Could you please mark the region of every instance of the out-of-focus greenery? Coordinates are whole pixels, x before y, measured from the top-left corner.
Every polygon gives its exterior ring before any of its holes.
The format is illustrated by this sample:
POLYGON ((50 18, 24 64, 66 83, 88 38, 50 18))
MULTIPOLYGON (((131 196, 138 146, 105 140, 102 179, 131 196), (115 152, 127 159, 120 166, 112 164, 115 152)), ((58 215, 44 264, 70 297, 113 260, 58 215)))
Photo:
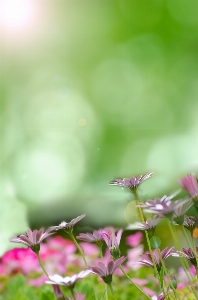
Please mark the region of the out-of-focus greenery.
MULTIPOLYGON (((197 16, 198 4, 197 0, 104 0, 64 1, 58 0, 44 1, 28 0, 31 5, 31 11, 23 23, 13 25, 14 16, 19 15, 16 6, 12 11, 10 24, 4 17, 1 23, 1 165, 0 171, 1 185, 1 233, 0 238, 1 252, 8 248, 8 238, 27 229, 27 214, 32 226, 54 223, 85 212, 91 225, 119 223, 125 226, 124 210, 130 197, 120 189, 108 186, 108 182, 116 177, 126 177, 149 171, 155 171, 154 178, 145 183, 142 189, 144 197, 160 196, 177 188, 177 178, 197 169, 198 161, 198 120, 197 116, 198 106, 197 98, 198 94, 198 20, 197 16)), ((2 10, 2 15, 9 16, 9 10, 2 10)), ((18 8, 23 0, 15 0, 18 8)))

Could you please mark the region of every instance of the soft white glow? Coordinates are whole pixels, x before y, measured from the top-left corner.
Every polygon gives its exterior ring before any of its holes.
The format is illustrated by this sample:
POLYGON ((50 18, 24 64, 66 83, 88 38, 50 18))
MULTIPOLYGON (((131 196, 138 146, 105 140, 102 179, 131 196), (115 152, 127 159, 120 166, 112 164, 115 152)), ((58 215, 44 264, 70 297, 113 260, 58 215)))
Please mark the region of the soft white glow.
POLYGON ((2 23, 4 27, 12 29, 17 29, 22 27, 28 24, 33 14, 33 4, 32 0, 0 0, 0 15, 1 23, 2 23))

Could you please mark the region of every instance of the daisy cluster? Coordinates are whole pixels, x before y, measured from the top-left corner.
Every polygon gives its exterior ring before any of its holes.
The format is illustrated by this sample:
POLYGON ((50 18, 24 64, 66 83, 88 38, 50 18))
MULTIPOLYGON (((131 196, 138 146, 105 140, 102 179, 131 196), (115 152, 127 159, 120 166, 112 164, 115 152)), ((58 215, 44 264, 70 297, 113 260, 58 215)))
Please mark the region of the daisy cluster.
POLYGON ((153 173, 148 173, 142 176, 114 180, 109 184, 128 188, 134 196, 141 220, 125 228, 126 232, 135 230, 135 234, 129 234, 126 238, 126 244, 132 247, 123 253, 120 244, 124 229, 116 229, 112 227, 101 228, 92 232, 83 232, 75 237, 73 229, 76 223, 82 220, 86 216, 84 214, 68 222, 64 221, 60 225, 38 230, 28 229, 25 234, 21 234, 11 239, 11 242, 20 243, 28 248, 16 248, 5 253, 0 262, 0 275, 13 274, 20 271, 28 277, 28 283, 37 286, 41 284, 47 284, 52 286, 56 299, 62 300, 71 299, 78 300, 108 298, 109 292, 111 299, 125 299, 123 295, 117 295, 112 284, 114 276, 118 276, 123 281, 123 294, 126 287, 123 277, 127 279, 129 289, 137 290, 139 299, 151 299, 155 300, 172 299, 180 299, 180 292, 185 289, 190 295, 191 299, 198 299, 198 249, 196 242, 198 227, 198 184, 195 175, 191 174, 179 180, 179 184, 187 191, 189 197, 176 199, 177 193, 143 202, 138 199, 138 188, 143 182, 151 177, 153 173), (172 235, 175 245, 161 249, 161 237, 156 235, 156 228, 162 220, 172 235), (92 286, 91 295, 79 293, 76 287, 79 281, 85 280, 86 276, 92 286), (166 266, 165 261, 169 257, 177 258, 182 261, 178 272, 166 266), (98 276, 98 283, 104 286, 104 296, 98 295, 97 286, 93 280, 93 276, 98 276), (146 266, 153 271, 149 276, 141 278, 141 272, 137 271, 146 266), (51 237, 62 229, 71 239, 65 239, 59 236, 51 237), (187 247, 181 245, 178 236, 178 229, 186 241, 187 247), (144 247, 142 243, 143 233, 147 244, 148 251, 144 252, 144 247), (32 271, 41 275, 35 278, 28 276, 32 271), (190 215, 186 212, 191 208, 195 211, 194 215, 190 215), (147 285, 151 281, 156 288, 150 289, 147 285), (66 289, 70 295, 65 294, 66 289), (47 242, 43 243, 46 238, 47 242))

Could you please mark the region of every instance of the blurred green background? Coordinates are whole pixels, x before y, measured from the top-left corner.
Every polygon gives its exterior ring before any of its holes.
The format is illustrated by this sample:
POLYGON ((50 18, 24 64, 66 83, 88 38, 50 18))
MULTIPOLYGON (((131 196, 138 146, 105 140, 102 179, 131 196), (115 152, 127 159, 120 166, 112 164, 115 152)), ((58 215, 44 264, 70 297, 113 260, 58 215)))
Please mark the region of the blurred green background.
POLYGON ((131 176, 153 171, 155 175, 141 186, 141 194, 143 198, 162 196, 179 188, 177 179, 189 172, 196 172, 198 165, 198 17, 198 0, 78 0, 74 1, 52 0, 1 0, 0 16, 1 38, 1 159, 0 177, 1 185, 0 235, 1 253, 13 245, 9 245, 9 237, 24 232, 28 226, 36 227, 54 225, 86 212, 87 217, 81 222, 86 226, 99 226, 113 224, 125 227, 127 225, 126 214, 127 203, 132 199, 130 194, 118 188, 109 186, 108 183, 115 178, 131 176))

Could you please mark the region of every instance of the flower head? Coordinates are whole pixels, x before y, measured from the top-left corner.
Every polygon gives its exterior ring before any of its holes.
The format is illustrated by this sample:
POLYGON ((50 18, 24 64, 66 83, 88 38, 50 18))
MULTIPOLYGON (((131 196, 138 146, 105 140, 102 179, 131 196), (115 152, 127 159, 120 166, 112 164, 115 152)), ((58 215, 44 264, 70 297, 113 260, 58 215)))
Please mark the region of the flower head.
POLYGON ((79 216, 78 217, 73 219, 69 222, 64 222, 66 221, 61 222, 58 226, 53 226, 53 228, 52 226, 53 230, 59 231, 57 230, 63 229, 67 231, 68 231, 72 230, 74 225, 86 216, 85 215, 84 213, 83 215, 79 216))
MULTIPOLYGON (((193 252, 191 248, 182 248, 182 251, 177 251, 176 253, 180 256, 182 256, 189 260, 192 264, 193 265, 196 267, 197 267, 197 262, 196 257, 194 251, 193 252)), ((198 247, 196 247, 196 252, 198 256, 198 247)))
POLYGON ((146 221, 141 223, 142 222, 137 222, 128 226, 127 229, 132 230, 130 229, 135 230, 140 230, 147 231, 152 235, 154 235, 154 232, 157 225, 163 218, 163 216, 156 215, 153 219, 147 219, 146 221))
POLYGON ((177 207, 174 211, 173 218, 176 223, 180 225, 182 225, 184 221, 184 216, 188 209, 193 205, 193 201, 191 199, 186 202, 184 202, 181 206, 177 207))
POLYGON ((116 269, 125 261, 126 257, 123 256, 118 259, 114 261, 111 259, 105 264, 101 262, 98 263, 98 267, 90 267, 88 268, 91 272, 92 273, 101 277, 106 284, 110 284, 112 281, 112 276, 116 269))
POLYGON ((33 230, 33 231, 30 229, 27 230, 26 235, 22 234, 14 238, 11 238, 10 240, 11 242, 20 243, 24 244, 29 247, 35 252, 38 252, 40 249, 40 243, 46 238, 55 233, 55 232, 52 226, 45 231, 43 227, 39 230, 33 230))
POLYGON ((48 281, 46 281, 47 284, 60 285, 67 286, 65 287, 72 288, 72 290, 74 286, 77 281, 84 278, 90 274, 92 272, 89 270, 84 270, 86 271, 82 271, 78 274, 76 274, 70 277, 69 276, 65 277, 63 277, 57 274, 50 276, 48 281))
POLYGON ((130 189, 133 193, 138 187, 141 184, 146 180, 151 177, 153 173, 151 172, 144 175, 145 176, 141 175, 137 176, 138 177, 133 177, 121 179, 117 179, 111 182, 110 181, 110 185, 126 187, 130 188, 130 189))
POLYGON ((179 180, 179 184, 185 189, 192 198, 193 200, 197 198, 198 198, 198 184, 196 176, 194 174, 190 174, 188 175, 183 178, 179 180))
POLYGON ((120 229, 118 232, 116 237, 115 230, 115 229, 111 227, 109 227, 101 231, 100 234, 101 234, 108 247, 113 258, 116 259, 120 257, 121 255, 119 247, 122 234, 122 230, 120 229))
MULTIPOLYGON (((160 258, 161 255, 162 260, 164 260, 170 256, 179 256, 176 252, 174 247, 173 247, 169 249, 168 248, 167 246, 163 251, 162 249, 160 256, 157 250, 158 249, 155 249, 152 251, 155 262, 158 272, 160 272, 162 266, 160 258)), ((141 256, 141 260, 137 263, 143 264, 141 265, 149 266, 154 268, 154 267, 152 259, 150 252, 147 252, 142 255, 141 256)))
POLYGON ((198 220, 196 216, 189 216, 185 215, 184 217, 183 226, 187 229, 192 233, 193 231, 196 227, 198 223, 198 220))
POLYGON ((102 231, 100 230, 95 230, 94 229, 93 234, 89 233, 80 233, 79 237, 78 235, 77 238, 77 239, 87 242, 95 242, 95 243, 99 242, 103 240, 103 238, 100 232, 102 231))
POLYGON ((187 200, 181 199, 179 200, 173 201, 169 201, 158 203, 159 202, 154 200, 152 204, 151 201, 150 201, 148 209, 144 209, 145 212, 152 213, 160 214, 165 216, 169 218, 170 217, 172 218, 173 213, 178 209, 179 209, 179 207, 183 205, 187 200))

